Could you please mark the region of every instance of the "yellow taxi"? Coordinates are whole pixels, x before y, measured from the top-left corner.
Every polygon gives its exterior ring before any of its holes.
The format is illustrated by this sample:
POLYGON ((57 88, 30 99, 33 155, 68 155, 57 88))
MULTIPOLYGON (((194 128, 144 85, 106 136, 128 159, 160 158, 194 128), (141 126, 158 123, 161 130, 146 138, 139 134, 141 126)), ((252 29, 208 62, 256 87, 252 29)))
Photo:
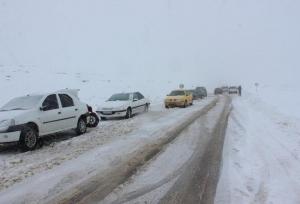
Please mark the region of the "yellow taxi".
POLYGON ((165 106, 166 108, 175 107, 184 107, 184 108, 190 105, 193 105, 193 98, 192 93, 187 91, 188 90, 173 90, 165 99, 165 106))

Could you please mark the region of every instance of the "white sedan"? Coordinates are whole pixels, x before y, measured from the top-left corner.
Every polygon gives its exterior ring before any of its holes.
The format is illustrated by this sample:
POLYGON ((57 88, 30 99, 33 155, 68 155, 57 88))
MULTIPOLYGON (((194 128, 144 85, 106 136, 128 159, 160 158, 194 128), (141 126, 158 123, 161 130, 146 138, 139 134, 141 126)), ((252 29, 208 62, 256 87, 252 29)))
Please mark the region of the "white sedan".
POLYGON ((111 118, 118 118, 120 117, 131 118, 133 114, 136 114, 142 112, 147 112, 149 108, 150 104, 150 101, 144 97, 141 93, 137 92, 132 92, 134 93, 121 93, 112 95, 104 104, 99 107, 98 106, 97 112, 100 116, 102 120, 105 120, 111 118))
POLYGON ((39 137, 50 134, 72 129, 76 130, 77 134, 82 134, 86 132, 87 126, 87 120, 89 116, 87 105, 79 100, 78 95, 78 90, 70 90, 66 89, 52 93, 45 94, 29 95, 15 98, 10 101, 1 108, 0 109, 0 143, 18 142, 22 149, 27 150, 33 150, 37 145, 39 137))

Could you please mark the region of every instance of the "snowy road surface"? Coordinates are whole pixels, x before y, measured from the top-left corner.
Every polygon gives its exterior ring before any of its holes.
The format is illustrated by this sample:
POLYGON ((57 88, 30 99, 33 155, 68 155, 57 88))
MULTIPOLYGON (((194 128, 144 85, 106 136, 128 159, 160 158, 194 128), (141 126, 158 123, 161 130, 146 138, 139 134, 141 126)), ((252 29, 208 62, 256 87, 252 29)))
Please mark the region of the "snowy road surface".
MULTIPOLYGON (((122 175, 122 173, 133 174, 137 167, 143 164, 143 160, 148 160, 142 156, 152 157, 156 152, 161 151, 161 147, 169 142, 190 123, 214 107, 218 99, 212 97, 198 103, 193 106, 186 109, 176 109, 166 110, 160 105, 155 105, 149 113, 139 115, 130 120, 112 121, 108 121, 102 124, 99 128, 92 130, 87 134, 79 137, 72 137, 72 135, 66 134, 61 135, 65 139, 57 139, 59 136, 50 137, 50 145, 44 147, 36 151, 24 153, 20 153, 14 150, 10 150, 5 149, 0 153, 1 169, 1 184, 0 203, 19 203, 21 199, 26 203, 39 203, 65 201, 65 198, 79 199, 83 199, 82 192, 87 193, 91 193, 99 187, 99 182, 103 179, 107 179, 106 175, 113 172, 114 169, 123 169, 124 171, 115 171, 122 175), (98 181, 94 181, 96 177, 98 181), (79 188, 83 186, 87 188, 79 188)), ((108 194, 116 187, 127 180, 126 176, 124 180, 112 179, 110 182, 111 186, 103 191, 103 195, 108 194)))
MULTIPOLYGON (((114 203, 112 204, 129 203, 194 203, 212 203, 214 198, 216 186, 218 179, 220 161, 222 153, 223 142, 229 109, 229 100, 223 98, 213 108, 203 115, 195 120, 192 124, 187 127, 170 143, 165 146, 162 151, 149 161, 141 168, 127 181, 117 188, 99 203, 103 204, 114 203)), ((96 203, 97 193, 93 199, 89 198, 82 201, 81 203, 96 203)))
POLYGON ((0 147, 0 203, 97 203, 101 204, 138 203, 204 203, 229 204, 276 203, 300 204, 300 123, 299 119, 280 114, 258 99, 249 94, 243 97, 233 97, 233 102, 227 97, 211 97, 185 109, 164 109, 162 104, 153 105, 149 113, 141 114, 129 120, 116 120, 102 122, 98 128, 89 130, 87 134, 77 137, 72 133, 62 133, 57 135, 49 136, 44 147, 32 152, 21 153, 14 147, 0 147), (232 106, 232 110, 229 116, 227 129, 227 117, 232 106), (226 135, 223 149, 225 130, 226 135))

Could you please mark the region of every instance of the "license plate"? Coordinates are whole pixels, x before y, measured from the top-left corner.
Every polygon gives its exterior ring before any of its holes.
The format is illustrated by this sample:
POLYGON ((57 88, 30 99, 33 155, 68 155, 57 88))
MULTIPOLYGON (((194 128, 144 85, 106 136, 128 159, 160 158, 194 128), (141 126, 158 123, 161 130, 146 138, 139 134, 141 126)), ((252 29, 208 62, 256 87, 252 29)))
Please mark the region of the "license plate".
POLYGON ((103 112, 105 115, 111 115, 112 113, 112 111, 107 111, 103 112))

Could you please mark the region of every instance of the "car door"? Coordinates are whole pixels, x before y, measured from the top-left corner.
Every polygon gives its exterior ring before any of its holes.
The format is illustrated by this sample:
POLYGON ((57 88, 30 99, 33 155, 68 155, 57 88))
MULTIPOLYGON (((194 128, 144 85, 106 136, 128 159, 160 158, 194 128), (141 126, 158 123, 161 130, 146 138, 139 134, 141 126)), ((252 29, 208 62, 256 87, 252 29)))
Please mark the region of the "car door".
POLYGON ((134 114, 139 112, 140 100, 139 102, 138 94, 137 93, 133 93, 133 98, 132 107, 132 111, 134 114))
POLYGON ((66 130, 68 129, 75 128, 77 125, 77 121, 78 109, 75 105, 74 100, 70 95, 63 93, 62 94, 58 94, 61 106, 62 117, 61 120, 62 124, 62 129, 66 130))
POLYGON ((39 119, 41 123, 40 131, 40 135, 50 134, 51 133, 56 132, 61 130, 61 124, 60 126, 61 120, 60 122, 61 117, 61 113, 62 114, 59 106, 58 99, 56 94, 51 94, 46 97, 42 103, 41 111, 39 119))
POLYGON ((141 93, 137 92, 138 97, 139 101, 139 110, 140 112, 144 112, 145 111, 145 107, 147 102, 145 98, 141 93))

